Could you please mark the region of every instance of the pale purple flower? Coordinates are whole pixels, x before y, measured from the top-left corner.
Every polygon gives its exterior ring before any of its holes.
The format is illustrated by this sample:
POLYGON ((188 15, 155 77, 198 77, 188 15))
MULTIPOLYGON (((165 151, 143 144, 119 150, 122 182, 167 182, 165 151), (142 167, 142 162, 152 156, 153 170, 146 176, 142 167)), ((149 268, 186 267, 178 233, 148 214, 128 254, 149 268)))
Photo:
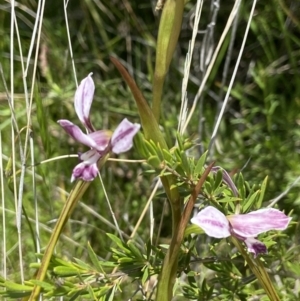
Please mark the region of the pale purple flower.
POLYGON ((287 216, 279 210, 271 208, 266 208, 251 212, 247 214, 241 214, 226 216, 217 209, 211 206, 208 206, 199 212, 195 217, 191 219, 191 222, 203 229, 206 234, 212 237, 219 238, 223 238, 233 236, 243 241, 246 245, 249 252, 254 253, 255 258, 258 254, 267 253, 266 245, 255 238, 260 234, 272 230, 285 230, 290 222, 291 218, 287 216))
POLYGON ((87 77, 82 80, 76 91, 74 102, 75 110, 81 122, 87 131, 87 135, 77 126, 67 120, 58 120, 58 122, 73 139, 91 148, 91 149, 84 153, 79 155, 80 163, 73 169, 71 181, 73 181, 80 178, 85 181, 91 181, 98 175, 98 166, 97 164, 100 158, 111 152, 118 154, 128 151, 133 146, 133 138, 140 129, 140 125, 131 123, 125 118, 117 127, 112 135, 110 131, 102 130, 95 131, 89 117, 95 89, 94 83, 90 73, 87 77))

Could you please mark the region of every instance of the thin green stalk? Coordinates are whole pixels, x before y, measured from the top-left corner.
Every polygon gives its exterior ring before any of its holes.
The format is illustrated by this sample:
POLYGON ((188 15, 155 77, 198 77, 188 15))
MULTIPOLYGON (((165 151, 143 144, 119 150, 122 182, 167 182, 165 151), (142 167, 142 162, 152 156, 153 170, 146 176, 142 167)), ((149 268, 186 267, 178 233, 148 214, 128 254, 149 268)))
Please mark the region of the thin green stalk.
POLYGON ((233 237, 231 237, 231 239, 234 244, 238 249, 248 264, 250 268, 256 277, 263 288, 270 299, 270 301, 280 301, 280 299, 274 287, 270 278, 263 265, 262 261, 258 258, 257 258, 253 260, 252 259, 247 253, 244 248, 240 241, 233 237))
POLYGON ((206 169, 201 177, 198 182, 191 195, 178 224, 174 230, 173 228, 173 234, 171 242, 163 263, 162 269, 160 274, 156 298, 157 301, 168 301, 172 299, 172 293, 177 274, 178 259, 180 248, 184 235, 185 229, 189 221, 190 217, 192 211, 197 198, 206 179, 214 163, 211 163, 206 169))
MULTIPOLYGON (((71 192, 64 206, 50 238, 49 242, 42 259, 40 268, 36 277, 36 280, 43 281, 45 278, 49 264, 57 242, 64 227, 70 216, 77 204, 80 199, 89 186, 91 182, 85 182, 81 180, 76 183, 74 188, 71 192)), ((31 294, 28 300, 30 301, 36 301, 39 297, 41 290, 41 286, 35 285, 31 294)), ((27 300, 26 298, 22 300, 27 300)))
MULTIPOLYGON (((90 186, 91 182, 87 182, 80 180, 76 182, 75 186, 71 192, 65 204, 54 228, 43 256, 39 270, 37 275, 35 279, 39 281, 43 281, 45 279, 46 275, 52 255, 53 255, 54 249, 59 238, 65 225, 69 219, 77 204, 89 186, 90 186)), ((31 294, 29 298, 24 298, 23 301, 36 301, 39 297, 41 290, 41 286, 35 285, 31 294)), ((100 159, 98 163, 99 171, 101 168, 107 160, 109 156, 108 155, 100 159)))

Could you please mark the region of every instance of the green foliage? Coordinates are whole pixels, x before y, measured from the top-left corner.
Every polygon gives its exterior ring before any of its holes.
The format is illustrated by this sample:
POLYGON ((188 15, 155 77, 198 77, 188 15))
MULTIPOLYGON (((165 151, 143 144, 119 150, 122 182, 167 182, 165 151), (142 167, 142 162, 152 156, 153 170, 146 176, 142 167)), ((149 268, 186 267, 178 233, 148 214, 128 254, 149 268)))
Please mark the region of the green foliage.
MULTIPOLYGON (((177 133, 184 62, 191 38, 195 1, 186 1, 179 43, 171 60, 168 52, 167 74, 163 88, 157 83, 162 117, 153 129, 147 122, 147 133, 139 133, 130 152, 122 155, 118 159, 144 159, 143 163, 134 163, 110 161, 101 169, 103 188, 98 180, 92 183, 66 225, 58 242, 44 281, 35 280, 37 269, 44 250, 72 186, 69 179, 77 159, 69 157, 39 165, 44 160, 86 151, 86 147, 76 143, 66 135, 56 123, 58 119, 68 119, 79 125, 73 106, 73 99, 77 83, 92 71, 97 86, 91 116, 95 128, 112 129, 126 116, 132 121, 139 122, 134 96, 110 61, 109 56, 117 57, 133 77, 145 101, 138 109, 150 115, 157 35, 160 13, 154 13, 152 1, 69 1, 67 5, 67 29, 62 0, 46 1, 41 30, 41 41, 32 40, 39 2, 25 1, 15 7, 17 28, 11 29, 11 12, 8 5, 0 5, 1 63, 4 78, 1 82, 0 108, 1 158, 5 177, 1 183, 1 243, 2 261, 0 283, 0 298, 16 299, 28 296, 35 285, 41 285, 45 300, 61 297, 67 300, 155 300, 157 290, 156 284, 169 248, 174 228, 172 211, 166 201, 168 193, 160 190, 151 201, 151 207, 145 207, 151 195, 154 177, 173 177, 169 188, 178 190, 180 214, 186 207, 207 163, 214 161, 230 174, 240 194, 236 197, 223 178, 221 169, 208 176, 194 206, 194 213, 208 205, 214 206, 226 214, 246 213, 271 205, 270 201, 289 188, 299 175, 299 131, 300 92, 299 65, 300 58, 299 19, 297 15, 297 1, 272 0, 258 3, 229 101, 213 147, 207 151, 216 117, 223 100, 244 33, 245 23, 248 19, 251 2, 241 2, 235 41, 231 56, 228 52, 233 31, 226 37, 192 119, 184 135, 177 133), (113 218, 106 201, 107 195, 118 225, 113 224, 113 218), (19 232, 16 226, 17 217, 22 215, 22 227, 19 232), (33 54, 38 50, 37 67, 35 67, 33 54), (224 68, 226 59, 230 62, 226 76, 224 68), (68 42, 70 38, 73 53, 71 58, 68 42), (15 90, 6 92, 12 82, 15 90), (73 59, 75 65, 76 81, 73 72, 73 59), (28 63, 27 75, 22 72, 28 63), (15 33, 11 42, 9 32, 15 33), (15 66, 9 65, 12 57, 15 66), (24 178, 21 171, 26 166, 24 178), (31 134, 27 137, 27 128, 31 134)), ((228 239, 214 239, 209 237, 196 225, 187 225, 179 250, 174 294, 178 300, 247 300, 254 296, 260 300, 269 300, 244 256, 253 259, 243 244, 241 250, 228 239)), ((293 217, 290 227, 284 232, 272 231, 258 236, 268 246, 268 254, 258 259, 267 271, 274 286, 282 300, 298 300, 300 296, 297 287, 300 272, 299 259, 299 182, 295 187, 272 205, 293 217)), ((208 62, 227 21, 232 5, 230 1, 212 12, 210 2, 204 4, 191 65, 187 91, 188 109, 204 77, 208 62), (219 18, 211 20, 216 13, 219 18)))

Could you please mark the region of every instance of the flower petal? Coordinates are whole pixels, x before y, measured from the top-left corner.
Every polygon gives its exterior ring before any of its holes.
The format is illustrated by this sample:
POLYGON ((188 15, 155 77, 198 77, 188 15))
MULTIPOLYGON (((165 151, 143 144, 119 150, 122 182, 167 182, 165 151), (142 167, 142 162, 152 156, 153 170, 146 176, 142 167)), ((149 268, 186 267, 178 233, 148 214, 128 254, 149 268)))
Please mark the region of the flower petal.
POLYGON ((125 118, 119 125, 114 132, 111 139, 112 151, 116 154, 117 154, 128 151, 132 146, 133 144, 133 139, 136 134, 139 130, 140 128, 140 124, 134 124, 130 122, 125 118))
POLYGON ((267 249, 265 245, 266 244, 264 244, 258 240, 254 238, 248 238, 244 240, 244 242, 247 246, 249 252, 254 253, 254 257, 257 257, 258 254, 265 254, 267 253, 267 249))
POLYGON ((71 181, 72 182, 75 180, 80 178, 85 181, 92 181, 97 176, 98 172, 98 170, 97 163, 91 164, 92 165, 87 165, 83 162, 79 164, 73 169, 71 181))
POLYGON ((219 238, 223 238, 227 237, 231 235, 230 230, 229 222, 228 221, 224 214, 215 208, 211 206, 209 206, 199 212, 195 217, 191 219, 191 222, 204 230, 206 234, 212 237, 219 238))
POLYGON ((100 131, 93 132, 87 135, 90 138, 94 141, 96 145, 97 146, 93 147, 99 151, 104 151, 108 145, 111 137, 111 132, 107 130, 98 130, 100 131))
POLYGON ((88 135, 84 134, 79 127, 75 125, 71 122, 67 120, 58 120, 57 122, 61 125, 68 134, 77 141, 88 146, 92 148, 96 148, 97 150, 97 145, 93 138, 88 135))
POLYGON ((91 132, 95 131, 94 130, 89 118, 90 110, 93 99, 95 87, 92 77, 91 78, 92 73, 90 73, 87 77, 82 80, 76 91, 75 96, 74 102, 75 110, 78 116, 78 117, 84 126, 91 132))
POLYGON ((94 132, 87 134, 83 133, 79 127, 75 125, 71 122, 67 120, 59 120, 58 122, 64 129, 67 133, 77 141, 99 151, 104 151, 107 146, 108 146, 110 139, 111 135, 110 131, 102 130, 94 132))
POLYGON ((232 227, 232 230, 238 235, 245 238, 250 237, 255 237, 259 234, 271 230, 282 230, 286 229, 291 219, 279 210, 271 208, 265 208, 255 211, 251 212, 247 214, 235 215, 227 216, 228 219, 232 227))
POLYGON ((79 155, 79 159, 85 163, 86 165, 91 164, 89 165, 99 162, 97 161, 101 158, 101 154, 100 154, 94 149, 92 149, 84 153, 79 155))
POLYGON ((101 156, 96 150, 92 149, 80 155, 79 157, 83 162, 80 163, 73 169, 71 181, 72 182, 76 179, 80 178, 85 181, 92 181, 97 176, 98 172, 98 168, 97 163, 101 156))

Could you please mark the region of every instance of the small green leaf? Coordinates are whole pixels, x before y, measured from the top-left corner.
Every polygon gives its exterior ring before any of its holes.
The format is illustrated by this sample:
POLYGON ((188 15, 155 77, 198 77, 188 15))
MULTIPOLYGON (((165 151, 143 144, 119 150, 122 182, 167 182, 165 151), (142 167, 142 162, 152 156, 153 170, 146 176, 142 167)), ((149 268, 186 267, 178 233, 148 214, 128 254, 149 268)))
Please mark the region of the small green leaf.
POLYGON ((31 291, 33 290, 33 286, 28 286, 19 284, 9 281, 5 281, 2 285, 6 287, 8 290, 15 291, 31 291))
POLYGON ((119 238, 112 234, 108 233, 107 234, 107 235, 110 239, 116 243, 119 248, 123 250, 126 254, 130 254, 131 253, 129 249, 127 247, 119 238))
POLYGON ((81 273, 79 272, 83 272, 78 269, 73 267, 65 266, 58 266, 54 267, 53 271, 56 275, 65 277, 68 276, 75 276, 79 274, 81 273))
POLYGON ((54 290, 55 288, 55 286, 49 283, 44 281, 41 281, 33 279, 29 281, 34 285, 37 285, 41 287, 47 291, 54 290))
POLYGON ((155 143, 154 145, 153 141, 149 141, 145 140, 144 143, 145 141, 145 147, 147 151, 148 155, 158 156, 157 155, 157 153, 155 143))
POLYGON ((197 175, 201 174, 204 167, 204 165, 206 161, 207 151, 203 153, 197 162, 197 164, 196 164, 194 172, 196 177, 197 177, 197 175))
POLYGON ((113 301, 114 300, 115 292, 117 287, 118 286, 114 285, 110 294, 108 301, 113 301))
POLYGON ((134 258, 128 257, 123 257, 118 259, 118 263, 124 263, 133 262, 136 260, 134 258))
POLYGON ((184 235, 186 237, 190 235, 191 234, 203 234, 204 232, 201 228, 196 225, 188 225, 185 230, 184 235))
POLYGON ((160 169, 161 164, 161 160, 155 155, 156 156, 151 155, 147 160, 147 163, 153 167, 153 168, 160 169))
POLYGON ((260 195, 256 205, 257 205, 257 208, 261 208, 261 207, 264 197, 267 185, 268 177, 266 177, 261 185, 260 191, 260 195))
POLYGON ((127 244, 129 248, 132 252, 133 255, 138 259, 144 259, 143 254, 141 252, 136 246, 133 240, 129 240, 127 243, 127 244))
POLYGON ((137 149, 142 158, 147 158, 148 156, 147 148, 146 147, 145 143, 146 141, 144 135, 139 131, 135 136, 133 141, 134 145, 134 149, 137 149))
POLYGON ((213 192, 212 188, 210 183, 206 181, 204 184, 205 189, 208 195, 211 195, 213 192))
POLYGON ((187 157, 185 151, 182 150, 180 153, 181 155, 181 160, 183 168, 184 171, 187 176, 189 176, 191 174, 190 165, 187 157))
POLYGON ((76 265, 74 262, 74 266, 78 266, 79 269, 86 270, 92 270, 92 267, 88 264, 81 260, 77 258, 74 258, 74 259, 76 263, 76 265))
POLYGON ((144 272, 142 278, 142 284, 144 285, 147 280, 148 280, 149 276, 149 269, 147 266, 144 270, 144 272))
POLYGON ((254 193, 249 197, 248 198, 246 202, 245 203, 242 208, 243 212, 244 213, 248 211, 248 209, 252 209, 251 208, 254 204, 260 191, 257 191, 254 193))
POLYGON ((240 195, 243 200, 245 199, 246 195, 246 193, 244 183, 244 179, 241 173, 240 173, 238 177, 238 190, 240 195))
POLYGON ((91 286, 89 285, 87 286, 87 290, 89 293, 89 295, 91 299, 89 300, 97 300, 96 295, 95 295, 93 290, 91 286))
POLYGON ((91 247, 89 241, 88 243, 88 247, 87 249, 89 257, 92 263, 94 268, 99 272, 103 273, 103 270, 99 262, 97 255, 96 255, 91 247))
POLYGON ((164 149, 162 150, 163 152, 164 160, 169 163, 171 163, 173 159, 172 155, 171 154, 168 150, 164 149))
POLYGON ((73 290, 68 293, 68 294, 70 297, 73 293, 74 295, 68 300, 70 301, 74 301, 79 299, 77 298, 81 295, 81 291, 83 290, 80 290, 76 289, 78 290, 73 290))
POLYGON ((40 268, 41 264, 42 263, 35 262, 34 263, 30 263, 29 266, 31 269, 36 269, 40 268))
POLYGON ((223 180, 223 173, 222 169, 219 169, 217 173, 215 174, 213 186, 214 187, 214 191, 220 186, 223 180))

